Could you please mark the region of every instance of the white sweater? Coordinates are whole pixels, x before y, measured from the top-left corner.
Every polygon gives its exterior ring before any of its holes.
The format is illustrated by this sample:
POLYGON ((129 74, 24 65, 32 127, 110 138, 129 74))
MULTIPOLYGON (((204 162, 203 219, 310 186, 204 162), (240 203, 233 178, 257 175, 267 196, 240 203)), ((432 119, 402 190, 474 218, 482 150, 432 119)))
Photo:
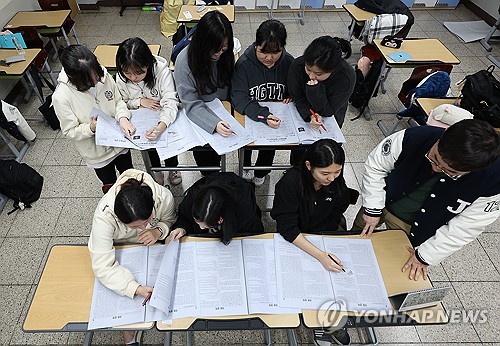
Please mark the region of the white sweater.
POLYGON ((152 188, 154 203, 152 220, 147 228, 161 227, 165 233, 161 239, 166 237, 172 224, 176 221, 176 214, 173 196, 168 189, 158 184, 145 172, 133 169, 129 169, 118 177, 117 181, 101 199, 94 213, 92 228, 88 244, 93 270, 96 278, 105 286, 121 295, 133 298, 136 290, 139 285, 131 272, 116 261, 114 243, 137 243, 140 229, 131 229, 120 221, 113 210, 116 196, 122 184, 130 178, 135 178, 140 181, 144 176, 144 184, 152 188))
POLYGON ((155 55, 156 63, 154 69, 155 74, 154 79, 155 82, 153 88, 149 88, 142 82, 135 84, 129 81, 124 81, 118 73, 116 76, 116 83, 124 101, 126 102, 129 109, 139 109, 141 98, 147 98, 160 101, 160 105, 162 108, 159 121, 164 122, 167 127, 176 119, 178 108, 178 101, 174 81, 166 59, 155 55))
POLYGON ((96 86, 97 93, 94 95, 91 91, 81 92, 70 82, 64 70, 61 70, 58 79, 59 83, 52 97, 54 109, 60 122, 62 135, 72 140, 76 148, 87 164, 98 164, 106 161, 118 155, 124 149, 115 147, 101 146, 95 145, 95 134, 91 131, 90 126, 92 116, 91 111, 93 107, 97 108, 108 114, 118 120, 122 117, 130 118, 130 113, 120 94, 112 77, 107 72, 103 66, 104 72, 104 76, 101 83, 96 86))

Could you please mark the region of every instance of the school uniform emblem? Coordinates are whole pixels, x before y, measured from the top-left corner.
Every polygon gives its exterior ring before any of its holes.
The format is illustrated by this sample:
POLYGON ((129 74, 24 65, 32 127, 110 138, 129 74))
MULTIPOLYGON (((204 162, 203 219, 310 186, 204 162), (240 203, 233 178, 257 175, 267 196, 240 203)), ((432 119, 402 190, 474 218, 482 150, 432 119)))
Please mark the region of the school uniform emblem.
POLYGON ((152 227, 156 227, 158 225, 159 221, 159 219, 155 217, 151 219, 150 224, 152 227))
POLYGON ((389 155, 391 151, 392 141, 391 139, 388 139, 383 143, 382 148, 382 155, 387 156, 389 155))
POLYGON ((113 99, 113 92, 109 90, 106 90, 104 93, 104 95, 108 101, 114 100, 113 99))
POLYGON ((159 93, 158 89, 156 88, 152 88, 151 91, 151 95, 154 97, 158 97, 159 93))

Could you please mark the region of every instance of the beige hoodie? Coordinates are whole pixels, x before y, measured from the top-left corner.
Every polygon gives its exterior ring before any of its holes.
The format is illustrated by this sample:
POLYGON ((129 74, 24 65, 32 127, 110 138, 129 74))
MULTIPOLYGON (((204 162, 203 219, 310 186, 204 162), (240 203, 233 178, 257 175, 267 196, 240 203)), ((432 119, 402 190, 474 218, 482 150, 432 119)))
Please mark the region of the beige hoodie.
POLYGON ((92 114, 91 113, 92 108, 95 107, 112 116, 117 120, 122 117, 130 118, 130 113, 120 94, 112 77, 107 72, 103 66, 104 76, 102 79, 102 84, 98 84, 98 91, 95 96, 91 91, 81 92, 71 83, 63 69, 60 73, 58 79, 59 83, 52 97, 54 109, 60 122, 62 135, 72 140, 76 148, 87 164, 97 164, 106 161, 115 157, 125 149, 105 146, 97 146, 95 143, 95 134, 91 131, 90 126, 92 114))
POLYGON ((162 108, 160 115, 159 121, 164 122, 167 127, 176 119, 178 108, 178 99, 176 93, 174 81, 166 59, 155 55, 156 63, 154 68, 155 76, 155 84, 151 90, 142 82, 135 84, 131 82, 125 82, 118 73, 116 76, 116 83, 124 101, 126 102, 129 109, 138 109, 140 106, 140 98, 147 98, 155 100, 159 100, 162 108))
POLYGON ((93 270, 96 278, 105 286, 121 295, 133 298, 136 290, 139 285, 134 278, 133 274, 126 268, 122 267, 116 260, 114 243, 137 243, 140 229, 131 229, 120 221, 113 211, 115 198, 122 184, 131 177, 140 180, 144 176, 144 183, 152 189, 154 202, 153 217, 148 228, 161 227, 165 233, 161 239, 165 238, 168 234, 171 226, 176 220, 176 214, 173 196, 168 189, 158 184, 145 172, 133 169, 129 169, 120 175, 117 181, 103 197, 95 210, 92 228, 88 244, 93 270))

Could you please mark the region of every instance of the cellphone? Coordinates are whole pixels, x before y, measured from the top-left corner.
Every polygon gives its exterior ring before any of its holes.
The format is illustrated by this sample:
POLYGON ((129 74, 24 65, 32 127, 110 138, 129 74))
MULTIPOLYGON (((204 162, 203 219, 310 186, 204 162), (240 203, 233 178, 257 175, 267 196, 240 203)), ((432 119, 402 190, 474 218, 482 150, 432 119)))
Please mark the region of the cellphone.
POLYGON ((202 12, 204 9, 205 11, 206 5, 202 4, 204 5, 199 6, 196 10, 196 12, 202 12))

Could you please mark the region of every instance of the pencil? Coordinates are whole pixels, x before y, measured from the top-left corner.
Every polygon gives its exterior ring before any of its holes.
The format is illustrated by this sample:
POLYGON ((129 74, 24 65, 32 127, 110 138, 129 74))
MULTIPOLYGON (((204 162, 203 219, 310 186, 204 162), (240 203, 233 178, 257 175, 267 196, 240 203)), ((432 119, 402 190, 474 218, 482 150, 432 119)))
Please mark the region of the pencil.
MULTIPOLYGON (((340 266, 340 264, 329 254, 328 253, 328 257, 336 264, 340 266)), ((345 269, 343 268, 342 267, 342 271, 345 272, 345 269)))

